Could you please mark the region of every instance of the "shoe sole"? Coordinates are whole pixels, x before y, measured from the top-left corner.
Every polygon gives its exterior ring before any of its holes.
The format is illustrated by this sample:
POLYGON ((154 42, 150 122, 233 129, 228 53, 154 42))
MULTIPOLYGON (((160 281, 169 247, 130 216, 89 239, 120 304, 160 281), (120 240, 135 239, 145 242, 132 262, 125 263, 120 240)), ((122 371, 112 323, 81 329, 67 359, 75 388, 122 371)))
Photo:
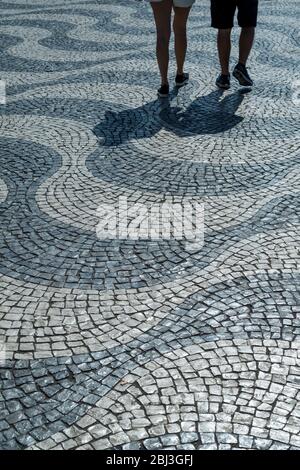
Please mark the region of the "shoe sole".
POLYGON ((220 89, 226 90, 230 89, 231 86, 229 85, 220 85, 216 83, 216 86, 220 89))
POLYGON ((233 75, 238 81, 241 86, 245 86, 252 87, 253 85, 253 81, 250 82, 245 76, 242 72, 238 71, 234 71, 233 74, 233 75))
POLYGON ((187 79, 183 82, 179 82, 181 83, 175 82, 176 87, 180 88, 181 87, 185 86, 189 81, 189 79, 187 79))

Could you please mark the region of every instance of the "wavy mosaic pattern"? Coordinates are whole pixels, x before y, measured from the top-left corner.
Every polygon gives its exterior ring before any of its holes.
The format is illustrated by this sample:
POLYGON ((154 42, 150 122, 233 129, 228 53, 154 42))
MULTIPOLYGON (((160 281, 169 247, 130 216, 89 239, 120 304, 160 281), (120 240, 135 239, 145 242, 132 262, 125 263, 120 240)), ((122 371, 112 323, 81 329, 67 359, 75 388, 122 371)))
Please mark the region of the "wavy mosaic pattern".
POLYGON ((0 3, 1 77, 7 84, 7 105, 0 105, 0 340, 6 344, 6 362, 1 366, 0 417, 0 449, 229 449, 300 449, 300 373, 299 184, 299 104, 295 98, 295 83, 298 75, 299 35, 295 13, 299 2, 291 0, 261 0, 260 23, 250 68, 257 81, 252 92, 234 87, 223 95, 213 87, 218 68, 214 33, 209 26, 209 0, 197 3, 190 18, 190 45, 187 66, 192 77, 189 85, 178 92, 174 89, 169 101, 156 100, 158 78, 154 54, 155 35, 149 4, 134 1, 22 0, 0 3), (97 209, 102 203, 117 204, 120 196, 149 205, 164 201, 167 195, 177 201, 190 196, 205 204, 205 245, 198 251, 189 252, 181 241, 104 241, 96 238, 97 209))

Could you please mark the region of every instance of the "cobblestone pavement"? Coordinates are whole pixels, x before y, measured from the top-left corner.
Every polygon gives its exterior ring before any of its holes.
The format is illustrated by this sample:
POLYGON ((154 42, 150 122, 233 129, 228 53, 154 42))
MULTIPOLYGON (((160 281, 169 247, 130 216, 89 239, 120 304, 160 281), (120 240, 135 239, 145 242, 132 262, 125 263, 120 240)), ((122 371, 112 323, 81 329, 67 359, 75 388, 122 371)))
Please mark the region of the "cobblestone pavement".
POLYGON ((251 93, 242 93, 236 85, 221 96, 213 84, 218 70, 215 46, 215 32, 210 28, 209 1, 198 1, 191 15, 188 69, 192 77, 189 85, 163 102, 156 99, 156 88, 159 83, 154 54, 155 35, 149 4, 126 0, 7 0, 0 3, 1 77, 7 83, 7 105, 0 105, 1 150, 0 181, 0 242, 1 260, 0 335, 7 354, 1 370, 2 386, 0 394, 0 448, 5 449, 235 449, 300 449, 299 185, 299 33, 297 22, 298 0, 262 0, 256 46, 249 65, 257 83, 251 93), (119 196, 150 205, 171 197, 174 201, 193 196, 205 204, 205 245, 191 254, 180 240, 101 240, 96 236, 97 208, 104 203, 117 204, 119 196))

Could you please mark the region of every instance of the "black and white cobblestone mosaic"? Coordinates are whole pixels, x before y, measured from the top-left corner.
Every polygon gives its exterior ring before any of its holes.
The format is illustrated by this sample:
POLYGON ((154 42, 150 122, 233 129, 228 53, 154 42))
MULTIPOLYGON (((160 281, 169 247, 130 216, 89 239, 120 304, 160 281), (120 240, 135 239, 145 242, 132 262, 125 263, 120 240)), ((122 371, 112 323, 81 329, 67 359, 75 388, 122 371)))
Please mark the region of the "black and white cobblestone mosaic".
POLYGON ((213 88, 218 68, 214 31, 210 29, 209 0, 197 1, 190 18, 188 67, 191 77, 189 85, 163 102, 156 98, 156 87, 159 82, 154 55, 155 35, 150 7, 146 2, 99 0, 13 0, 0 3, 0 80, 6 80, 7 102, 0 107, 0 342, 5 345, 6 360, 0 364, 0 449, 200 449, 300 449, 300 396, 299 185, 299 32, 296 15, 298 0, 261 0, 259 28, 250 66, 256 83, 252 92, 235 87, 222 94, 213 88), (120 196, 149 205, 163 202, 167 196, 181 202, 186 196, 196 198, 205 205, 205 244, 200 250, 189 253, 181 240, 101 240, 96 236, 97 208, 102 204, 116 205, 120 196))

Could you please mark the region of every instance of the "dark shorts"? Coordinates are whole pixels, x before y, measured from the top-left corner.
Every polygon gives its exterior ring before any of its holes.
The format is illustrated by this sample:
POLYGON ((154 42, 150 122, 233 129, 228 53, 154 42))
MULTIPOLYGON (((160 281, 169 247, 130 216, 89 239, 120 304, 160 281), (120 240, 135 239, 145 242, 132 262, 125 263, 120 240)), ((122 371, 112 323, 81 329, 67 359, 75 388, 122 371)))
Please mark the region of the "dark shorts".
POLYGON ((258 0, 211 0, 212 27, 219 29, 228 29, 234 27, 234 19, 236 10, 238 10, 238 23, 240 27, 256 27, 257 23, 258 9, 258 0))

